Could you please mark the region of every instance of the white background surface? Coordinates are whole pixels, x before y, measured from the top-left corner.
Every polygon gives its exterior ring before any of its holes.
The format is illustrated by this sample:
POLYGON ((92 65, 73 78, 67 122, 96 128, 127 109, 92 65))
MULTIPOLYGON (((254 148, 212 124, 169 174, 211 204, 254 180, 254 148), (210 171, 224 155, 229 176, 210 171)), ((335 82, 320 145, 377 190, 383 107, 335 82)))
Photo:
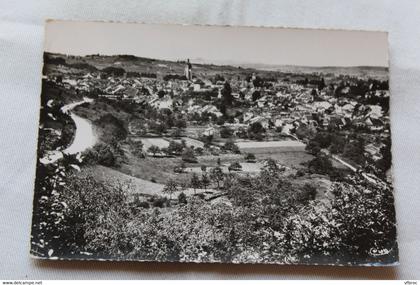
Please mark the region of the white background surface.
POLYGON ((92 279, 112 278, 117 279, 169 278, 292 278, 301 279, 324 278, 378 278, 420 279, 420 79, 420 1, 370 0, 337 1, 331 0, 244 1, 170 1, 166 0, 142 1, 81 0, 67 1, 49 0, 26 1, 0 0, 0 278, 25 279, 92 279), (229 265, 173 264, 110 262, 38 262, 29 257, 29 241, 35 161, 44 32, 43 23, 46 18, 63 19, 129 21, 156 23, 172 23, 269 26, 379 30, 389 31, 391 87, 391 115, 397 214, 401 265, 396 268, 357 268, 297 266, 229 265))

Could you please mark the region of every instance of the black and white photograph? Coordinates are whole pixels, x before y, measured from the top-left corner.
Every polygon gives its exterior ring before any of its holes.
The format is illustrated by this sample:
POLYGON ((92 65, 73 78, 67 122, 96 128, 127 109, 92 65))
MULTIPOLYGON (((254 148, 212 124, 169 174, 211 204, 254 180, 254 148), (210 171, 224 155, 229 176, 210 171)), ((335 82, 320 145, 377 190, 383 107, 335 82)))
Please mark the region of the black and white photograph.
POLYGON ((37 155, 30 252, 33 258, 56 260, 112 260, 162 262, 292 264, 367 266, 398 265, 397 233, 392 175, 388 38, 387 32, 311 29, 61 21, 50 20, 46 23, 42 75, 37 155))

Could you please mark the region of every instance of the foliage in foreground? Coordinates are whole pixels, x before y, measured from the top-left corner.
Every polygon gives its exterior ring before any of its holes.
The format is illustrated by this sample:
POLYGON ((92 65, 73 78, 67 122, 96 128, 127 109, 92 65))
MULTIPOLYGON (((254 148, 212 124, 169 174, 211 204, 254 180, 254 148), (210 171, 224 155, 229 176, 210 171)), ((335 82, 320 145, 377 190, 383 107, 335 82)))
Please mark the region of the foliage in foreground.
POLYGON ((88 174, 78 171, 76 164, 66 163, 58 166, 39 167, 37 175, 37 189, 34 203, 35 211, 33 227, 32 253, 38 256, 86 258, 91 257, 156 260, 219 262, 243 262, 300 263, 319 261, 323 263, 348 262, 392 262, 397 254, 395 240, 396 236, 392 189, 386 185, 378 186, 367 184, 355 177, 351 177, 345 182, 333 183, 334 201, 315 201, 314 188, 307 185, 299 189, 282 176, 275 164, 268 164, 259 177, 253 178, 229 175, 223 183, 227 198, 225 202, 211 203, 196 197, 178 197, 178 202, 171 202, 167 208, 140 206, 127 194, 129 185, 100 183, 88 174))

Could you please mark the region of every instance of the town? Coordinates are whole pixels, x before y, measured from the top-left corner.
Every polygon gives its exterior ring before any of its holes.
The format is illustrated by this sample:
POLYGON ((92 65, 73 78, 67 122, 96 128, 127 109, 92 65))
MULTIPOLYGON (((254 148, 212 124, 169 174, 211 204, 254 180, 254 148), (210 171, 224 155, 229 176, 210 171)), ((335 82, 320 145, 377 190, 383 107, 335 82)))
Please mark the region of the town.
MULTIPOLYGON (((77 72, 48 76, 48 80, 71 93, 91 97, 97 101, 127 109, 130 116, 115 116, 127 131, 127 136, 134 142, 141 142, 143 155, 166 157, 182 153, 181 140, 189 149, 192 157, 207 155, 219 156, 229 153, 244 153, 261 154, 260 158, 272 157, 273 152, 277 147, 282 152, 310 150, 314 155, 322 148, 328 148, 354 166, 381 176, 390 168, 386 165, 383 150, 390 149, 389 102, 388 82, 386 78, 364 80, 357 76, 313 73, 307 74, 295 74, 267 72, 237 68, 238 75, 230 71, 219 72, 208 70, 202 64, 194 71, 190 62, 165 63, 153 62, 155 72, 142 73, 125 71, 121 66, 128 57, 120 56, 113 66, 99 70, 80 59, 68 69, 77 72), (78 74, 77 67, 86 68, 91 72, 78 74), (355 150, 354 140, 361 142, 360 149, 355 150), (141 114, 142 110, 147 110, 147 114, 141 114), (330 137, 322 139, 323 134, 330 137)), ((63 59, 52 57, 51 61, 63 59)))

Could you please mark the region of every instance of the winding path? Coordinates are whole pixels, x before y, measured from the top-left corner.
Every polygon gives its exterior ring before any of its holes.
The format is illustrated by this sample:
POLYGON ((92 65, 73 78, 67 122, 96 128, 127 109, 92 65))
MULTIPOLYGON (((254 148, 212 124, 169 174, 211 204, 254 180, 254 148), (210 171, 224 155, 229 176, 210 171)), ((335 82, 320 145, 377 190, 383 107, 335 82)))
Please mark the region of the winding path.
POLYGON ((87 102, 92 102, 93 100, 89 98, 84 98, 84 100, 65 105, 61 108, 61 112, 70 114, 71 117, 75 123, 76 127, 75 134, 73 141, 65 150, 55 150, 47 152, 45 156, 39 160, 43 164, 48 164, 53 163, 59 159, 63 158, 63 154, 75 154, 83 151, 91 147, 96 143, 96 139, 91 122, 71 112, 71 110, 77 106, 87 102))
MULTIPOLYGON (((343 160, 337 156, 336 155, 332 155, 332 158, 348 168, 354 172, 358 172, 357 168, 356 168, 343 160)), ((366 174, 367 173, 361 172, 360 173, 364 179, 365 178, 368 181, 375 184, 380 184, 378 183, 382 182, 380 179, 373 175, 370 175, 374 177, 371 177, 366 174)))

